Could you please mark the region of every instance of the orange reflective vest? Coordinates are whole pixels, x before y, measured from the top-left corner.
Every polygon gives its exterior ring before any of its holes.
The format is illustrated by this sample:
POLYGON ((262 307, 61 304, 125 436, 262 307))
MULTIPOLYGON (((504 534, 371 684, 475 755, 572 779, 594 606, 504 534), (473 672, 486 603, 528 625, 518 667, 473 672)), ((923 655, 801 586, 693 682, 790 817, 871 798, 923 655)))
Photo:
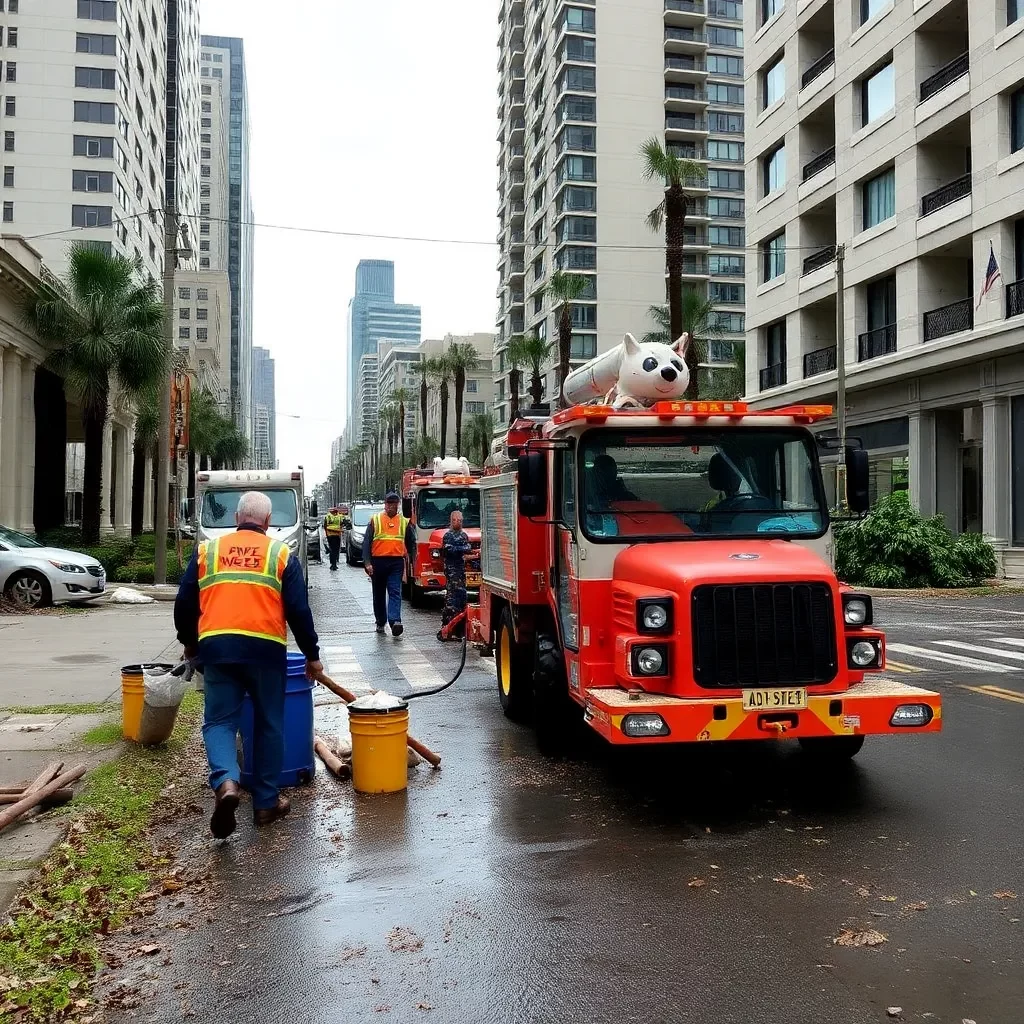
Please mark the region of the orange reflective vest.
POLYGON ((407 552, 405 540, 409 520, 400 514, 390 518, 384 513, 378 513, 373 516, 373 538, 371 546, 371 557, 405 557, 407 552))
POLYGON ((290 555, 287 545, 254 531, 246 530, 232 533, 200 544, 197 557, 200 603, 199 640, 224 635, 246 636, 287 644, 287 630, 282 588, 284 574, 290 555))

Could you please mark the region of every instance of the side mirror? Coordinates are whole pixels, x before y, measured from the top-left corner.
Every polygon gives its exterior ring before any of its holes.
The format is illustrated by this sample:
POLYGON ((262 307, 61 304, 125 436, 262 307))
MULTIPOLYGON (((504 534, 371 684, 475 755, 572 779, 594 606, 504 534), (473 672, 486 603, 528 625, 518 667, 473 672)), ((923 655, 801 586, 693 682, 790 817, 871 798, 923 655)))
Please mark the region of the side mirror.
POLYGON ((402 515, 407 519, 411 519, 413 511, 412 499, 408 497, 402 498, 402 515))
POLYGON ((547 514, 547 460, 543 452, 527 451, 518 456, 518 511, 521 516, 529 518, 540 518, 547 514))
POLYGON ((847 504, 851 511, 860 514, 868 512, 870 508, 869 489, 869 456, 867 450, 860 448, 848 448, 846 454, 846 480, 847 504))
POLYGON ((318 506, 317 501, 313 500, 310 506, 310 517, 314 519, 318 518, 318 506))

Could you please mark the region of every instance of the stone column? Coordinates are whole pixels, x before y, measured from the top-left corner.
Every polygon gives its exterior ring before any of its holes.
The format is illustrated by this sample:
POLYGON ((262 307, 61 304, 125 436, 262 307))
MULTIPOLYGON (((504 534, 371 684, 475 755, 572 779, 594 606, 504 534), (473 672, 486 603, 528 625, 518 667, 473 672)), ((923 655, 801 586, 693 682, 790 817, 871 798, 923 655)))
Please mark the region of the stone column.
POLYGON ((935 446, 935 418, 933 412, 925 410, 909 412, 909 490, 911 503, 925 515, 934 515, 936 505, 935 446))
POLYGON ((153 475, 154 471, 152 455, 147 453, 145 462, 144 504, 143 517, 143 530, 148 533, 154 530, 154 496, 153 475))
POLYGON ((118 536, 129 537, 131 533, 131 513, 134 446, 134 428, 124 427, 119 430, 118 473, 118 492, 116 513, 115 530, 118 536))
POLYGON ((2 511, 3 475, 4 466, 3 461, 3 451, 4 395, 4 362, 6 346, 0 343, 0 511, 2 511))
POLYGON ((1011 531, 1011 445, 1009 400, 1004 397, 985 397, 982 402, 982 439, 983 443, 982 504, 983 533, 998 547, 1008 547, 1011 531))
POLYGON ((37 364, 28 357, 22 359, 21 376, 21 398, 20 451, 18 464, 20 488, 19 530, 32 536, 35 532, 35 518, 34 513, 35 493, 36 434, 35 381, 37 364))
POLYGON ((109 414, 104 426, 102 452, 100 535, 109 536, 114 532, 112 520, 111 499, 113 448, 113 424, 109 414))
POLYGON ((0 449, 0 522, 14 528, 18 526, 20 518, 20 472, 18 464, 20 452, 20 430, 22 414, 21 385, 21 355, 12 347, 8 347, 3 353, 3 401, 2 451, 0 449))

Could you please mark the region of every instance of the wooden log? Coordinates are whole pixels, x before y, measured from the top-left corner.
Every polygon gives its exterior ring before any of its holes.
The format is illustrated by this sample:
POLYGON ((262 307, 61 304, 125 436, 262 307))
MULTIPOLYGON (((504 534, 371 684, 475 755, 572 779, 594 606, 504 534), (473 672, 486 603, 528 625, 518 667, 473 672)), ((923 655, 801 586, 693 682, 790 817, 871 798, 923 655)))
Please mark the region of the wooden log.
MULTIPOLYGON (((73 791, 69 788, 58 790, 43 801, 43 806, 50 806, 69 802, 73 797, 73 791)), ((19 791, 15 793, 4 793, 0 792, 0 805, 10 805, 16 803, 28 794, 23 791, 19 791)))
POLYGON ((23 792, 23 795, 27 795, 41 788, 54 779, 64 767, 64 762, 56 762, 47 766, 34 781, 27 786, 23 792))
MULTIPOLYGON (((407 739, 407 745, 427 761, 436 769, 441 765, 441 757, 432 751, 419 741, 408 734, 407 739)), ((347 703, 351 703, 357 699, 353 693, 335 682, 326 673, 322 673, 317 677, 317 681, 343 699, 347 703)))
POLYGON ((80 765, 75 768, 60 775, 55 779, 42 787, 22 797, 19 801, 0 812, 0 832, 27 811, 33 809, 59 790, 67 787, 85 775, 87 769, 85 765, 80 765))
POLYGON ((327 745, 324 741, 317 737, 314 743, 314 750, 328 769, 339 779, 348 779, 351 775, 351 767, 340 759, 327 745))

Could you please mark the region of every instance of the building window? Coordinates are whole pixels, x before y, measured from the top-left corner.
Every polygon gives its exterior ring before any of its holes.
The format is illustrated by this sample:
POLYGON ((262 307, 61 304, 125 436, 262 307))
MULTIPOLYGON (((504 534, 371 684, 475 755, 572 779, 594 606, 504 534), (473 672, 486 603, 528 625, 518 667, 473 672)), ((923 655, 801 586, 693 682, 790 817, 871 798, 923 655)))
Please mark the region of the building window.
POLYGON ((202 269, 210 269, 210 257, 201 257, 199 261, 200 267, 202 269))
MULTIPOLYGON (((718 83, 710 83, 707 87, 707 95, 710 102, 741 106, 744 102, 744 90, 743 86, 718 83)), ((742 118, 741 125, 740 130, 742 130, 742 118)))
POLYGON ((203 198, 209 198, 211 194, 211 186, 208 184, 201 184, 200 189, 200 196, 203 198))
POLYGON ((568 96, 556 107, 556 121, 560 122, 569 121, 596 122, 596 102, 595 97, 568 96))
POLYGON ((110 227, 112 223, 112 208, 103 206, 72 205, 72 226, 84 228, 89 227, 110 227))
POLYGON ((13 166, 8 165, 4 167, 3 182, 4 187, 14 187, 15 183, 15 170, 13 166))
POLYGON ((201 177, 210 177, 211 171, 210 165, 201 165, 201 177))
POLYGON ((712 254, 708 258, 709 275, 716 276, 743 277, 745 273, 745 257, 737 255, 728 255, 712 254))
POLYGON ((466 391, 469 393, 477 393, 478 389, 478 381, 474 379, 467 379, 466 384, 466 391))
POLYGON ((709 286, 709 298, 712 303, 731 304, 742 304, 745 300, 745 286, 738 284, 711 282, 709 286))
POLYGON ((783 231, 761 243, 762 257, 762 281, 767 282, 781 276, 785 273, 785 232, 783 231))
POLYGON ((568 156, 561 162, 559 170, 559 180, 582 181, 596 181, 596 161, 594 157, 580 156, 568 156))
POLYGON ((210 235, 210 225, 208 221, 203 221, 200 225, 200 235, 210 235))
POLYGON ((574 126, 568 126, 562 132, 559 139, 558 151, 563 152, 567 150, 590 152, 596 151, 596 130, 590 127, 574 126))
POLYGON ((597 352, 597 338, 596 334, 584 333, 579 334, 575 333, 571 335, 570 346, 570 360, 585 360, 595 357, 597 352))
POLYGON ((208 328, 197 328, 196 333, 196 339, 199 341, 206 341, 208 337, 208 328))
POLYGON ((196 319, 202 321, 208 320, 208 309, 205 307, 199 307, 196 311, 196 319))
POLYGON ((73 155, 77 157, 98 158, 112 158, 114 154, 114 146, 113 139, 109 137, 96 137, 75 135, 73 141, 73 155))
POLYGON ((868 283, 866 290, 867 322, 868 333, 892 327, 896 324, 896 275, 892 275, 868 283))
POLYGON ((2 218, 3 222, 13 222, 14 218, 14 203, 11 201, 5 201, 3 204, 2 218))
POLYGON ((81 122, 111 124, 115 123, 116 108, 115 104, 86 101, 74 101, 74 121, 81 122))
POLYGON ((745 215, 745 201, 741 199, 733 199, 718 197, 709 197, 708 202, 708 213, 713 218, 743 219, 745 215))
POLYGON ((592 242, 596 241, 596 219, 585 217, 567 216, 560 221, 558 236, 559 241, 583 241, 592 242))
POLYGON ((555 257, 556 268, 562 270, 594 270, 597 266, 597 251, 593 248, 570 246, 560 250, 555 257))
POLYGON ((207 240, 202 240, 199 245, 199 249, 203 252, 210 252, 210 242, 207 240))
POLYGON ((707 144, 707 156, 709 160, 727 162, 742 162, 744 158, 744 144, 739 142, 729 142, 718 140, 710 140, 707 144))
POLYGON ((889 168, 880 174, 864 182, 862 199, 863 205, 863 228, 869 229, 895 216, 895 168, 889 168))
POLYGON ((81 88, 114 89, 116 76, 114 69, 107 69, 84 67, 75 67, 75 86, 81 88))
POLYGON ((785 147, 784 142, 762 158, 763 181, 763 192, 765 196, 785 187, 786 180, 785 159, 785 147))
POLYGON ((743 49, 743 32, 739 29, 708 25, 706 29, 708 43, 713 45, 733 47, 739 49, 743 49))
POLYGON ((178 332, 178 336, 179 340, 188 340, 190 337, 190 327, 179 327, 178 332))
POLYGON ((190 307, 182 307, 179 311, 179 320, 191 320, 191 311, 190 307))
POLYGON ((709 117, 709 131, 730 134, 742 134, 744 130, 744 118, 742 114, 736 113, 712 113, 709 117))
POLYGON ((737 312, 733 313, 718 312, 713 315, 713 324, 719 330, 725 333, 734 334, 740 334, 745 332, 745 314, 737 312))
POLYGON ((713 54, 709 54, 707 58, 707 66, 709 73, 730 77, 742 78, 744 74, 743 61, 741 57, 713 54))
POLYGON ((709 231, 710 245, 741 248, 745 245, 745 229, 741 227, 710 226, 709 231))
POLYGON ((198 301, 208 301, 208 288, 198 288, 197 291, 197 297, 196 295, 198 301))
POLYGON ((201 94, 205 96, 212 95, 212 87, 208 85, 201 85, 201 94))
POLYGON ((223 70, 218 68, 214 68, 212 72, 212 77, 219 79, 223 78, 223 70))
POLYGON ((783 9, 783 0, 761 0, 762 25, 767 22, 783 9))
POLYGON ((76 52, 81 53, 111 56, 116 56, 116 36, 112 35, 85 33, 76 33, 76 52))
POLYGON ((596 212, 596 189, 574 186, 568 186, 560 193, 560 211, 591 212, 596 212))
POLYGON ((561 91, 596 92, 596 72, 593 68, 567 67, 561 82, 561 91))
POLYGON ((97 20, 113 22, 117 20, 117 0, 77 0, 77 17, 81 19, 97 20))
POLYGON ((179 299, 187 301, 191 299, 191 289, 188 287, 179 287, 178 291, 178 295, 179 299))
POLYGON ((113 172, 73 170, 73 180, 72 189, 76 191, 109 193, 113 191, 113 172))
POLYGON ((786 321, 782 320, 765 327, 765 361, 767 367, 771 367, 784 365, 787 361, 786 348, 786 321))
POLYGON ((861 0, 860 13, 862 24, 867 22, 885 8, 891 4, 892 0, 861 0))
POLYGON ((1011 152, 1017 152, 1024 148, 1024 87, 1014 92, 1010 97, 1010 118, 1011 152))
POLYGON ((561 59, 589 63, 596 63, 596 47, 595 40, 581 37, 567 36, 563 45, 561 59))
POLYGON ((4 131, 4 151, 9 152, 15 151, 15 133, 12 131, 4 131))
POLYGON ((891 61, 861 81, 862 125, 866 125, 889 112, 894 106, 894 68, 891 61))
POLYGON ((5 116, 10 117, 14 117, 16 114, 16 97, 12 96, 7 96, 5 99, 5 116))
POLYGON ((17 66, 15 62, 8 61, 6 65, 5 78, 7 82, 12 83, 17 81, 17 66))
POLYGON ((7 46, 15 48, 18 46, 18 28, 12 27, 7 30, 7 46))
POLYGON ((211 150, 207 147, 202 148, 200 153, 201 159, 208 160, 212 158, 211 154, 211 150))
POLYGON ((567 31, 579 31, 591 33, 595 32, 595 11, 571 7, 566 9, 564 25, 567 31))
POLYGON ((774 63, 767 67, 762 76, 762 109, 767 108, 783 98, 785 91, 785 64, 781 55, 774 63))

